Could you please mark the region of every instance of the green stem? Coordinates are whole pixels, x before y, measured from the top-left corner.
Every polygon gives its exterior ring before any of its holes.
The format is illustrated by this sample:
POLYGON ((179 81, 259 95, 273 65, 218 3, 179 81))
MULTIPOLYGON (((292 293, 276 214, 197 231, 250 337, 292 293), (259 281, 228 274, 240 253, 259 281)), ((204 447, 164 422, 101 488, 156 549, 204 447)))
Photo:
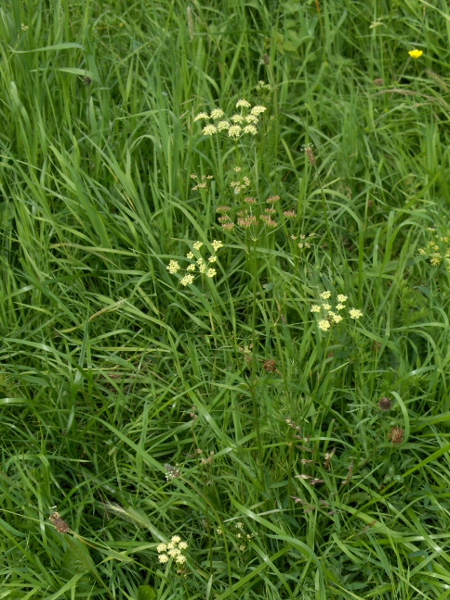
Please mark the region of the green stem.
POLYGON ((328 242, 329 246, 329 254, 330 258, 333 281, 335 280, 335 269, 333 257, 333 247, 330 226, 329 228, 328 212, 325 197, 323 190, 323 184, 318 170, 316 167, 316 174, 319 180, 323 212, 324 217, 326 226, 328 242))
POLYGON ((256 391, 257 358, 256 349, 256 312, 257 280, 256 240, 248 240, 247 246, 249 254, 251 278, 252 278, 252 308, 251 321, 252 351, 251 377, 250 386, 250 390, 252 402, 254 430, 256 433, 258 453, 257 462, 259 469, 261 486, 264 480, 263 471, 263 458, 261 438, 259 422, 259 407, 257 402, 256 391))

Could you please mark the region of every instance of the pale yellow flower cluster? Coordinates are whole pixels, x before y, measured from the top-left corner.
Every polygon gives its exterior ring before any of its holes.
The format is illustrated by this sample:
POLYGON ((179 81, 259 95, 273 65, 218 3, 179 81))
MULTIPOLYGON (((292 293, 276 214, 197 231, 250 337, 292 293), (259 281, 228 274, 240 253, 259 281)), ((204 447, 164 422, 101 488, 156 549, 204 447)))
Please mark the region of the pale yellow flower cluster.
MULTIPOLYGON (((217 274, 217 270, 210 265, 217 261, 217 257, 216 252, 223 247, 223 242, 214 239, 211 245, 213 252, 207 259, 201 256, 200 251, 205 244, 203 242, 197 241, 192 244, 193 251, 189 251, 186 255, 186 257, 190 262, 185 269, 186 273, 180 280, 180 284, 184 287, 192 284, 195 280, 195 276, 193 273, 197 272, 201 275, 204 275, 208 278, 212 278, 217 274)), ((172 259, 166 267, 170 274, 177 274, 182 269, 178 261, 172 259)))
POLYGON ((242 553, 247 549, 247 545, 255 536, 255 534, 245 534, 244 523, 240 522, 235 523, 235 527, 237 530, 236 537, 239 541, 239 549, 242 553))
POLYGON ((247 176, 243 176, 242 180, 231 181, 229 185, 233 190, 234 194, 237 195, 242 192, 247 188, 250 186, 250 180, 247 176))
POLYGON ((209 182, 215 178, 211 175, 203 175, 202 174, 200 182, 196 174, 192 173, 189 178, 193 179, 196 183, 196 184, 192 189, 192 191, 196 191, 200 189, 206 189, 208 185, 209 182))
MULTIPOLYGON (((343 319, 343 317, 339 312, 347 308, 345 304, 348 298, 346 295, 338 294, 336 298, 337 302, 333 310, 332 307, 327 301, 331 298, 332 294, 330 291, 325 291, 320 294, 320 298, 324 301, 322 304, 316 304, 312 305, 310 311, 313 313, 320 315, 324 315, 324 318, 319 319, 317 324, 319 329, 322 331, 326 331, 330 330, 332 325, 340 323, 343 319)), ((353 308, 348 311, 350 318, 357 320, 363 316, 363 311, 353 308)))
MULTIPOLYGON (((302 234, 298 236, 292 235, 291 234, 291 239, 295 241, 296 240, 298 239, 303 240, 297 243, 297 245, 299 249, 303 249, 303 248, 307 249, 311 248, 311 244, 306 241, 302 241, 306 239, 306 235, 302 234)), ((313 238, 317 234, 313 233, 308 234, 308 238, 313 238)))
POLYGON ((450 239, 449 235, 440 235, 435 228, 427 228, 431 235, 431 238, 424 248, 419 249, 419 254, 428 258, 432 266, 438 266, 442 263, 448 272, 450 272, 450 239))
POLYGON ((176 535, 172 537, 170 542, 166 544, 162 543, 157 546, 158 559, 161 564, 167 564, 172 558, 176 564, 181 565, 186 564, 186 557, 183 553, 188 547, 187 543, 181 540, 180 536, 176 535))
POLYGON ((270 84, 263 82, 265 81, 260 80, 257 85, 256 88, 257 91, 271 91, 271 87, 270 84))
POLYGON ((202 132, 206 136, 211 136, 223 132, 227 132, 228 136, 233 139, 238 139, 245 134, 255 136, 258 132, 257 126, 261 115, 267 110, 264 106, 258 105, 252 106, 246 99, 239 99, 236 104, 236 108, 241 110, 227 118, 223 110, 219 108, 213 109, 210 114, 203 112, 199 113, 194 119, 194 122, 201 120, 213 121, 215 123, 209 123, 204 126, 202 132))

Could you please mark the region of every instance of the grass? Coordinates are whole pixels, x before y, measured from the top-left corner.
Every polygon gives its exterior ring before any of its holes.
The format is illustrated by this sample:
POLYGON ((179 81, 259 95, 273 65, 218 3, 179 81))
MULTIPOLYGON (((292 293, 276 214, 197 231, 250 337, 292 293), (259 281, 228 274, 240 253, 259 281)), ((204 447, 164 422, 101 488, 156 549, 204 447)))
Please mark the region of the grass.
POLYGON ((450 599, 449 324, 449 35, 450 13, 445 2, 366 3, 347 0, 222 2, 125 2, 5 0, 0 11, 0 194, 0 335, 0 440, 0 598, 44 600, 94 598, 125 600, 450 599), (259 118, 258 133, 234 141, 225 134, 204 136, 195 115, 219 107, 231 116, 240 97, 267 109, 259 118), (191 261, 217 254, 214 277, 198 274, 190 286, 179 283, 191 261), (175 535, 187 542, 186 563, 160 562, 161 548, 175 535), (238 227, 239 210, 258 215, 273 206, 275 226, 238 227), (325 302, 344 318, 323 331, 318 324, 326 319, 325 302), (223 229, 219 206, 229 206, 234 229, 223 229), (335 309, 338 293, 348 297, 341 312, 335 309), (412 47, 425 51, 417 61, 407 56, 412 47), (388 412, 378 406, 384 396, 393 404, 388 412), (244 189, 235 194, 229 184, 238 180, 244 189), (181 269, 170 274, 167 265, 176 260, 181 269), (348 310, 359 309, 364 315, 352 320, 348 310), (191 189, 210 175, 206 188, 191 189), (281 196, 278 203, 266 204, 269 196, 281 196), (215 253, 213 239, 224 243, 215 253))

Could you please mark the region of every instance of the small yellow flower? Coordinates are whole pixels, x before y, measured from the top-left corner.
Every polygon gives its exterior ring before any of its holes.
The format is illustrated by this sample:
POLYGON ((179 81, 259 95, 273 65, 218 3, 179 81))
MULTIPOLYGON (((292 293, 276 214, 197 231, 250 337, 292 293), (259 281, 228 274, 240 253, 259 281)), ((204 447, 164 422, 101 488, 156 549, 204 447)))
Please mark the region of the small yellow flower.
POLYGON ((347 296, 340 294, 337 296, 337 300, 341 303, 345 302, 348 298, 347 296))
POLYGON ((239 138, 241 134, 241 127, 238 125, 233 125, 232 127, 231 125, 228 131, 228 136, 234 138, 239 138))
POLYGON ((194 243, 193 246, 195 250, 200 250, 200 249, 203 245, 203 243, 199 241, 198 241, 194 243))
POLYGON ((194 276, 190 274, 188 275, 186 275, 180 280, 180 284, 184 286, 186 286, 192 284, 194 280, 194 276))
POLYGON ((337 314, 333 314, 332 317, 332 319, 334 323, 338 323, 343 320, 343 317, 337 314))
POLYGON ((224 247, 223 246, 223 243, 220 241, 214 240, 211 245, 216 253, 220 248, 224 247))
POLYGON ((241 123, 244 121, 244 117, 242 115, 236 114, 231 117, 231 121, 234 123, 240 124, 241 123))
POLYGON ((316 313, 320 313, 321 309, 322 308, 318 305, 313 305, 311 308, 311 312, 316 313))
POLYGON ((325 331, 329 330, 330 328, 330 324, 328 320, 322 320, 318 322, 318 326, 320 330, 325 331))
POLYGON ((363 313, 361 310, 357 309, 350 309, 349 313, 351 318, 358 320, 362 315, 363 317, 363 313))
POLYGON ((208 278, 212 278, 216 275, 217 271, 215 269, 211 268, 206 271, 206 274, 208 278))
POLYGON ((337 311, 344 309, 345 307, 345 305, 341 303, 340 303, 336 305, 336 310, 339 310, 337 311))
POLYGON ((175 561, 178 564, 184 564, 186 561, 186 557, 183 555, 180 554, 176 556, 175 561))
POLYGON ((217 128, 213 125, 206 125, 208 126, 204 127, 202 131, 203 135, 208 136, 213 135, 217 132, 217 128))
POLYGON ((173 260, 172 259, 167 267, 166 267, 170 274, 176 274, 180 268, 178 261, 173 260))
POLYGON ((325 300, 329 298, 330 298, 331 294, 331 292, 329 291, 325 291, 320 294, 320 297, 325 300))
POLYGON ((188 544, 186 542, 182 541, 179 544, 179 549, 182 550, 186 550, 188 548, 188 544))
POLYGON ((195 122, 202 119, 209 119, 209 115, 205 112, 201 112, 194 118, 194 122, 195 122))
POLYGON ((194 258, 194 254, 192 252, 188 252, 190 253, 187 253, 186 257, 190 260, 192 260, 194 258))
POLYGON ((250 125, 245 126, 243 130, 244 132, 252 135, 256 135, 258 132, 257 128, 253 125, 250 124, 250 125))
POLYGON ((218 108, 211 110, 211 114, 210 117, 215 120, 222 118, 224 116, 224 112, 222 109, 218 108))
POLYGON ((168 562, 169 560, 169 558, 167 554, 160 554, 158 558, 160 563, 164 564, 168 562))
POLYGON ((323 307, 325 310, 329 310, 331 309, 331 305, 330 305, 327 303, 326 302, 323 306, 323 307))
POLYGON ((162 543, 157 546, 157 553, 166 552, 167 548, 166 544, 162 543))
POLYGON ((230 123, 227 121, 221 121, 217 124, 217 128, 219 132, 220 132, 224 130, 228 130, 230 127, 230 123))
POLYGON ((254 106, 251 111, 250 114, 254 116, 258 116, 267 110, 266 107, 257 105, 258 106, 254 106))
POLYGON ((208 261, 209 263, 213 263, 217 261, 217 256, 215 255, 213 255, 209 257, 208 261))
POLYGON ((411 58, 416 59, 420 58, 422 56, 423 52, 424 51, 420 50, 415 49, 408 52, 411 58))
POLYGON ((248 108, 252 105, 249 102, 243 99, 239 99, 236 104, 236 108, 242 107, 247 108, 248 108))
POLYGON ((195 271, 195 264, 190 264, 189 266, 188 264, 187 271, 191 272, 195 271))

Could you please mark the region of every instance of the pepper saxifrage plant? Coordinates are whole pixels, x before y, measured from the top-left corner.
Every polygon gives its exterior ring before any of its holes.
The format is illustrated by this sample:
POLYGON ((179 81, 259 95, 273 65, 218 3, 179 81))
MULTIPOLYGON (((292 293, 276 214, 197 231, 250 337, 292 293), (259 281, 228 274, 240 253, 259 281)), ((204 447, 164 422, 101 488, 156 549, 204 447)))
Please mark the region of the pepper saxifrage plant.
POLYGON ((4 1, 0 9, 0 160, 0 263, 0 367, 0 534, 2 598, 141 600, 316 600, 446 598, 448 594, 448 416, 450 412, 448 354, 449 241, 448 174, 450 157, 447 4, 379 3, 376 14, 350 2, 293 2, 265 3, 209 2, 108 2, 49 3, 4 1))

